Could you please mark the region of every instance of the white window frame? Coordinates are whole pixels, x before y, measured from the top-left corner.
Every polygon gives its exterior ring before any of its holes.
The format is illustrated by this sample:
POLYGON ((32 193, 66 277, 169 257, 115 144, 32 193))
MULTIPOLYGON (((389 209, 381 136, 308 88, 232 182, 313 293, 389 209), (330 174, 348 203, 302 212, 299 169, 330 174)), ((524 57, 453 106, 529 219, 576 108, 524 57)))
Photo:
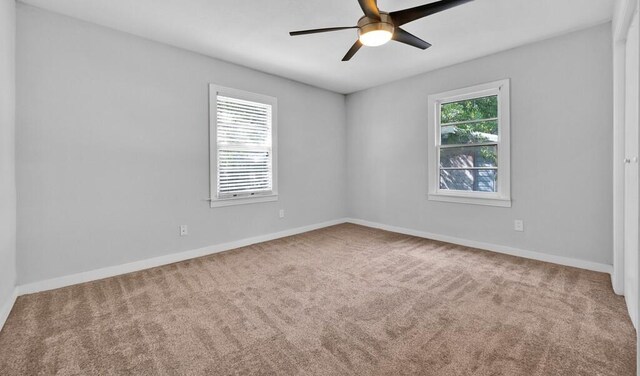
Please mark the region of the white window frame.
POLYGON ((211 207, 222 207, 226 206, 276 201, 278 200, 277 157, 277 98, 269 96, 226 87, 214 84, 209 84, 209 107, 210 111, 209 118, 210 156, 210 199, 211 207), (217 160, 218 154, 217 131, 217 96, 219 95, 259 103, 271 105, 272 109, 272 116, 271 131, 272 135, 271 156, 272 188, 271 192, 258 193, 251 196, 229 197, 225 197, 219 198, 217 190, 218 182, 218 165, 217 160))
POLYGON ((429 115, 428 126, 429 139, 428 144, 428 200, 505 207, 511 207, 510 176, 510 79, 502 80, 474 86, 431 95, 428 98, 428 111, 429 115), (441 137, 440 116, 441 104, 484 97, 498 95, 498 154, 497 165, 498 171, 497 192, 475 192, 440 189, 440 149, 441 137))

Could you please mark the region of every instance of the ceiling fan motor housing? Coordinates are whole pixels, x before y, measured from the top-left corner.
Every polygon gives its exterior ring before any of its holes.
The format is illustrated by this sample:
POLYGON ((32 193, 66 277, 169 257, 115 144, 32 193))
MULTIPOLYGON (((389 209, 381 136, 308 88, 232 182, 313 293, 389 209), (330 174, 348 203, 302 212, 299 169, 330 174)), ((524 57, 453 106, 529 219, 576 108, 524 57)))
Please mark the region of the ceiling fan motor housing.
POLYGON ((358 24, 358 36, 374 31, 385 31, 393 34, 395 28, 392 20, 388 13, 380 12, 380 20, 370 18, 366 16, 359 19, 358 24))

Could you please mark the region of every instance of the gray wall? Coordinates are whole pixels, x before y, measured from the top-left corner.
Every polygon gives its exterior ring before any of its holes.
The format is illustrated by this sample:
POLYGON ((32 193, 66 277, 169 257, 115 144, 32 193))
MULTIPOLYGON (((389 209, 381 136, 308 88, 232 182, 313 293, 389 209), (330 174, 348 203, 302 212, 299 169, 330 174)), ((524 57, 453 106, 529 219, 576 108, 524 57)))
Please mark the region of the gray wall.
POLYGON ((346 215, 346 113, 344 96, 283 79, 23 5, 18 5, 17 72, 18 264, 19 283, 26 283, 197 248, 340 218, 346 215), (203 199, 209 196, 208 132, 208 86, 209 82, 277 97, 279 102, 279 202, 211 209, 203 199), (179 224, 189 224, 189 237, 179 237, 179 224), (279 208, 286 209, 286 218, 278 219, 279 208))
POLYGON ((111 266, 326 221, 347 216, 396 226, 608 264, 611 264, 611 155, 612 81, 610 25, 603 25, 346 96, 339 95, 23 5, 18 5, 17 94, 18 273, 20 284, 111 266), (427 96, 433 93, 511 77, 512 143, 512 208, 501 208, 426 201, 427 96), (208 82, 279 97, 279 202, 211 209, 203 199, 208 197, 208 118, 207 87, 208 82), (513 219, 525 219, 525 233, 513 232, 513 219), (190 236, 178 237, 179 224, 190 225, 190 236), (278 219, 278 209, 286 209, 286 218, 278 219))
POLYGON ((612 65, 611 26, 608 24, 529 45, 353 94, 347 97, 348 151, 348 200, 350 217, 428 232, 607 264, 612 264, 612 170, 612 65), (502 208, 427 201, 427 97, 431 94, 491 81, 511 78, 512 190, 512 208, 502 208), (513 232, 513 219, 524 219, 525 233, 513 232))
POLYGON ((0 0, 0 308, 2 308, 12 294, 16 279, 16 191, 15 168, 15 4, 14 0, 0 0))

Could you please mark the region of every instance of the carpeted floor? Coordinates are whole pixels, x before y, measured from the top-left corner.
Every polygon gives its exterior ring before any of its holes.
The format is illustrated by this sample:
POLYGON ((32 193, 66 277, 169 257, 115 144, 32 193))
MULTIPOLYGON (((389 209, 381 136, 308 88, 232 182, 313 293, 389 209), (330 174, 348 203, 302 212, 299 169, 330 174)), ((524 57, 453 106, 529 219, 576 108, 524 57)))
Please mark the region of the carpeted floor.
POLYGON ((0 375, 78 374, 89 375, 130 374, 241 375, 635 375, 635 335, 622 298, 613 295, 608 275, 497 254, 346 224, 223 253, 135 273, 19 298, 0 336, 0 375))

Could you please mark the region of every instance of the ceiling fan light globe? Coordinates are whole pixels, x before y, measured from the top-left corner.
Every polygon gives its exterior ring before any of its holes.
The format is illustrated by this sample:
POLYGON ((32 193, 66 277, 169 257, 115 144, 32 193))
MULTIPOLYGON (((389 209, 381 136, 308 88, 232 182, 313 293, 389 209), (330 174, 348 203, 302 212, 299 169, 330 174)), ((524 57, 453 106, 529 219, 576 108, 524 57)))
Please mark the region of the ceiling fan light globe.
POLYGON ((370 46, 372 47, 376 46, 380 46, 390 41, 392 37, 392 32, 385 30, 375 30, 362 34, 361 32, 359 35, 359 39, 362 44, 366 46, 370 46))
POLYGON ((380 46, 390 41, 393 36, 395 27, 391 18, 387 13, 381 12, 379 19, 374 19, 364 16, 358 22, 358 38, 361 43, 366 46, 380 46))

